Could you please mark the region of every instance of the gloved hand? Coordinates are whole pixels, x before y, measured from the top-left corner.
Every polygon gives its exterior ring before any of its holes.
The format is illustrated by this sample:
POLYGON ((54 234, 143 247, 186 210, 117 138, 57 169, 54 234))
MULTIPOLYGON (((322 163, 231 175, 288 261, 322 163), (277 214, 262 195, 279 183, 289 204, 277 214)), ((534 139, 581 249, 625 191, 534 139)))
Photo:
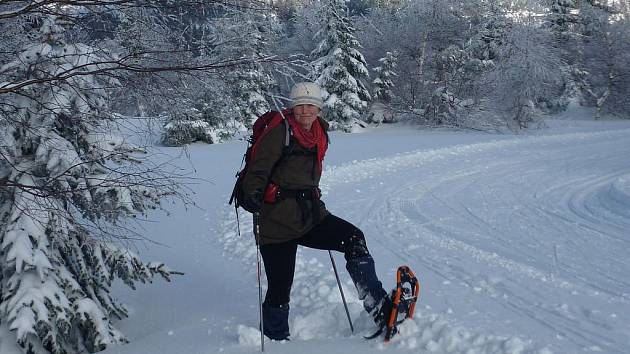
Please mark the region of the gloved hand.
POLYGON ((252 213, 255 213, 260 211, 262 204, 262 193, 258 192, 251 194, 245 196, 244 200, 242 201, 241 206, 246 210, 252 213))

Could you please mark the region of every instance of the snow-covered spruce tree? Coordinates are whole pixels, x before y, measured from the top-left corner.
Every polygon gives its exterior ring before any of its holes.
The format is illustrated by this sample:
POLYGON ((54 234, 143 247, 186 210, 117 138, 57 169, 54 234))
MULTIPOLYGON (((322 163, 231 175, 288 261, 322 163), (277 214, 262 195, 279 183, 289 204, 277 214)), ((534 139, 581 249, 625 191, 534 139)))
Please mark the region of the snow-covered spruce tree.
POLYGON ((109 75, 90 74, 107 68, 99 50, 84 44, 67 42, 62 27, 52 15, 32 16, 33 32, 26 35, 35 40, 18 52, 17 57, 0 68, 0 176, 0 320, 13 334, 17 343, 25 353, 68 353, 101 351, 109 344, 127 341, 111 321, 127 316, 127 310, 109 292, 116 277, 132 288, 136 282, 149 282, 158 274, 168 280, 172 273, 161 263, 143 263, 135 254, 113 239, 126 236, 124 219, 158 206, 162 196, 174 192, 173 181, 140 166, 142 150, 111 134, 109 125, 107 90, 118 85, 109 75))
POLYGON ((596 1, 586 1, 581 3, 580 14, 580 36, 578 61, 575 66, 574 77, 581 92, 585 104, 596 107, 596 119, 603 114, 611 114, 623 116, 627 116, 628 98, 627 83, 628 67, 627 63, 628 51, 628 18, 624 16, 619 4, 596 1))
POLYGON ((372 69, 376 73, 376 77, 373 81, 374 88, 373 91, 374 99, 386 103, 390 102, 393 97, 393 94, 391 90, 394 86, 392 78, 398 75, 395 72, 397 61, 396 54, 387 51, 385 57, 379 59, 380 65, 372 69))
POLYGON ((506 38, 506 34, 512 26, 510 20, 506 17, 506 13, 497 7, 493 6, 488 10, 488 17, 485 22, 481 24, 481 28, 469 41, 465 48, 471 58, 482 61, 486 67, 493 65, 495 60, 499 59, 501 48, 504 43, 506 38))
POLYGON ((180 109, 172 113, 173 115, 169 117, 164 126, 162 141, 166 146, 180 146, 199 141, 211 144, 219 141, 213 141, 211 133, 211 127, 209 123, 203 120, 203 113, 191 99, 184 99, 180 109))
POLYGON ((558 39, 566 41, 566 40, 570 33, 574 31, 574 27, 578 21, 577 11, 578 5, 576 0, 552 0, 550 7, 550 12, 548 16, 548 20, 552 31, 562 38, 558 39))
POLYGON ((231 58, 236 61, 236 65, 225 70, 225 82, 230 88, 233 101, 237 107, 239 115, 237 120, 249 128, 259 116, 270 110, 271 106, 267 100, 269 90, 276 84, 273 77, 261 62, 264 58, 268 58, 267 48, 270 40, 276 35, 277 27, 272 16, 244 9, 246 10, 236 10, 216 22, 216 40, 222 43, 222 55, 226 58, 231 58))
POLYGON ((460 126, 459 117, 459 110, 461 110, 462 106, 461 100, 459 99, 445 87, 438 87, 431 96, 431 99, 424 109, 421 115, 428 125, 435 126, 460 126))
POLYGON ((181 146, 198 141, 210 144, 219 143, 231 137, 238 131, 243 131, 247 129, 243 124, 235 119, 239 116, 239 108, 233 101, 230 88, 217 78, 206 84, 202 82, 190 82, 189 85, 197 88, 196 92, 190 88, 190 97, 182 98, 175 107, 167 112, 168 116, 165 123, 162 141, 166 146, 181 146))
POLYGON ((373 68, 373 70, 376 74, 376 78, 372 82, 373 85, 374 99, 370 107, 367 121, 375 124, 395 122, 395 118, 394 111, 390 105, 394 95, 392 89, 394 86, 392 79, 397 76, 395 71, 396 65, 396 54, 387 51, 385 57, 379 59, 380 66, 373 68))
POLYGON ((285 55, 298 54, 308 58, 311 52, 317 47, 318 43, 314 38, 313 34, 319 30, 320 26, 319 12, 322 4, 319 2, 311 1, 297 7, 294 17, 289 20, 289 23, 283 26, 290 29, 284 30, 289 37, 281 41, 279 49, 284 50, 285 55))
POLYGON ((543 106, 546 110, 553 112, 565 109, 568 103, 569 98, 576 95, 577 87, 574 73, 579 71, 578 64, 580 36, 578 32, 579 26, 579 1, 573 0, 553 0, 550 5, 550 10, 546 20, 546 25, 540 30, 550 30, 553 37, 554 45, 563 62, 558 69, 562 73, 561 78, 564 84, 560 88, 560 96, 546 100, 543 106))
MULTIPOLYGON (((476 10, 476 19, 479 21, 472 31, 471 36, 465 43, 462 48, 461 59, 461 67, 465 82, 463 84, 470 87, 462 94, 475 96, 479 94, 480 88, 476 85, 467 85, 472 82, 476 84, 483 74, 494 68, 501 59, 501 53, 507 38, 507 34, 510 30, 513 24, 507 15, 507 11, 499 5, 497 1, 492 1, 484 2, 480 9, 476 10)), ((450 64, 453 50, 447 48, 449 53, 445 56, 450 60, 445 60, 450 64)))
POLYGON ((331 128, 350 132, 355 125, 360 125, 371 98, 364 82, 369 76, 365 59, 359 50, 362 47, 354 35, 355 30, 351 23, 345 0, 327 0, 322 3, 319 13, 323 25, 314 37, 320 41, 318 46, 311 54, 314 59, 313 63, 316 81, 324 89, 324 105, 325 117, 331 124, 331 128))
MULTIPOLYGON (((626 16, 613 25, 612 34, 615 51, 613 64, 615 68, 614 73, 615 77, 612 83, 612 91, 608 108, 611 113, 616 115, 621 118, 630 119, 630 66, 626 64, 630 63, 630 12, 626 12, 626 16)), ((626 11, 630 10, 630 4, 627 5, 626 11)))

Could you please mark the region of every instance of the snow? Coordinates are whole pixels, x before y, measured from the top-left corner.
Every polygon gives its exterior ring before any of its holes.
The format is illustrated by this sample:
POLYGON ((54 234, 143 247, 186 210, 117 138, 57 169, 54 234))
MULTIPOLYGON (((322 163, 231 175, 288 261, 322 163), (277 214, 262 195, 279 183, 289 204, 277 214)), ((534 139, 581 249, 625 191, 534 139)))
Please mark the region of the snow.
MULTIPOLYGON (((513 136, 445 130, 423 131, 393 124, 359 134, 332 133, 322 184, 325 202, 331 211, 363 229, 379 275, 387 288, 393 286, 396 266, 407 263, 421 281, 421 294, 414 319, 401 326, 401 333, 389 344, 361 339, 374 330, 343 267, 343 255, 334 254, 356 333, 351 334, 327 252, 299 248, 291 305, 291 342, 266 342, 267 353, 379 353, 385 351, 405 353, 590 353, 626 353, 630 345, 630 285, 628 281, 630 242, 627 231, 630 227, 630 122, 562 118, 548 121, 549 128, 513 136)), ((234 209, 226 205, 245 146, 241 140, 217 145, 194 144, 187 147, 188 161, 178 148, 159 147, 161 153, 179 158, 181 167, 191 169, 203 180, 193 187, 196 207, 188 208, 172 203, 170 216, 154 213, 144 228, 149 241, 136 249, 143 259, 157 259, 186 275, 174 277, 171 283, 156 282, 133 291, 117 283, 113 293, 129 306, 130 317, 117 324, 131 343, 109 347, 103 354, 182 353, 251 353, 259 350, 256 254, 249 215, 241 213, 239 237, 234 209)), ((14 353, 5 340, 0 340, 0 353, 14 353)), ((0 339, 8 338, 7 328, 0 326, 0 339)))
POLYGON ((80 316, 80 321, 85 322, 89 322, 96 327, 96 331, 99 338, 99 343, 109 344, 113 344, 120 341, 119 335, 120 334, 110 328, 107 328, 107 322, 100 320, 106 317, 97 304, 92 300, 88 298, 84 298, 77 301, 77 307, 76 311, 80 316))
POLYGON ((619 211, 630 210, 630 174, 623 176, 618 178, 612 183, 610 192, 611 194, 611 199, 612 199, 620 204, 619 211))
POLYGON ((0 353, 5 354, 23 354, 15 344, 13 340, 14 336, 10 333, 5 322, 0 325, 0 353))

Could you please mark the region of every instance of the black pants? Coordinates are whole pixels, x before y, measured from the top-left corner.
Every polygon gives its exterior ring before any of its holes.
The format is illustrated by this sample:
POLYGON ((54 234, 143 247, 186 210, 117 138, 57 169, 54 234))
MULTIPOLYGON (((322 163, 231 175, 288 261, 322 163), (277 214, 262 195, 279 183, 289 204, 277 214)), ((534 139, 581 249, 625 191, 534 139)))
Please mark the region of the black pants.
POLYGON ((293 282, 297 248, 298 245, 323 250, 332 250, 344 253, 346 261, 346 267, 358 290, 360 299, 364 300, 364 305, 368 311, 386 294, 375 273, 373 260, 368 251, 363 233, 360 229, 348 222, 331 214, 327 216, 317 225, 301 238, 283 243, 262 245, 260 249, 263 259, 268 282, 268 288, 265 299, 265 303, 272 306, 280 306, 289 303, 291 287, 293 282))

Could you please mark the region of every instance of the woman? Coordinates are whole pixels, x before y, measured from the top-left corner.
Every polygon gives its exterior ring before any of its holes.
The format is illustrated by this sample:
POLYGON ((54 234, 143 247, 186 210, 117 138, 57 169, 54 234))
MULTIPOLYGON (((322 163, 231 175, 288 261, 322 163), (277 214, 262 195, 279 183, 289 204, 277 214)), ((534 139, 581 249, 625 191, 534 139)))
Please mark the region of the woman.
POLYGON ((288 323, 290 292, 293 280, 296 255, 298 245, 317 249, 338 251, 343 253, 347 262, 346 267, 358 291, 359 298, 363 301, 365 310, 369 312, 380 327, 384 322, 384 315, 391 307, 391 302, 376 275, 373 259, 368 251, 363 232, 350 223, 328 212, 320 197, 318 185, 321 177, 323 159, 328 146, 327 124, 319 115, 323 106, 320 87, 313 83, 298 83, 291 89, 292 108, 282 112, 290 127, 291 135, 289 147, 285 147, 286 126, 280 124, 261 137, 255 154, 250 162, 243 183, 245 195, 244 204, 260 213, 259 235, 260 247, 268 282, 268 287, 263 305, 263 333, 272 340, 286 340, 290 336, 288 323))

